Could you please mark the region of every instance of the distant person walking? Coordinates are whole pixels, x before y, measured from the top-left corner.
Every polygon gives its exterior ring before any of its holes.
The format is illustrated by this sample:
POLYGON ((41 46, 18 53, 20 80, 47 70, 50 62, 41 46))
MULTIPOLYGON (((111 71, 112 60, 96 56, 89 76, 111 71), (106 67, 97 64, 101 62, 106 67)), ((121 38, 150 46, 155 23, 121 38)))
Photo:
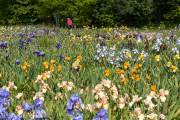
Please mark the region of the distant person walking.
POLYGON ((67 18, 66 24, 67 24, 68 29, 72 29, 73 27, 73 22, 71 18, 67 18))

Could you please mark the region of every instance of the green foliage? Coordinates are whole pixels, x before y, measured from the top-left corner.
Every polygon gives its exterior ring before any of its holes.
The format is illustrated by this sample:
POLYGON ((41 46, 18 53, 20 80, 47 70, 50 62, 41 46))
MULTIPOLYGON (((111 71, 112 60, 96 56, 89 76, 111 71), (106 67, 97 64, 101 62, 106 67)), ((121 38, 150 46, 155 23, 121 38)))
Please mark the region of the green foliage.
POLYGON ((173 0, 169 2, 170 6, 170 8, 168 9, 170 9, 168 13, 166 15, 165 13, 165 18, 168 20, 173 20, 173 22, 175 22, 179 23, 180 21, 180 6, 177 4, 180 3, 180 0, 173 0))
POLYGON ((90 26, 94 25, 99 27, 102 26, 112 26, 124 24, 134 26, 140 26, 148 24, 166 22, 176 23, 176 24, 180 22, 180 11, 179 0, 0 0, 0 24, 25 24, 34 23, 32 24, 41 23, 54 23, 58 24, 59 22, 60 26, 65 26, 65 22, 67 17, 72 17, 75 22, 76 26, 80 26, 81 27, 85 25, 89 25, 90 26))
POLYGON ((179 7, 180 7, 179 5, 180 1, 178 0, 157 0, 159 1, 154 1, 154 10, 155 8, 153 15, 154 13, 154 21, 159 21, 157 22, 164 21, 179 23, 180 21, 180 11, 179 7))
POLYGON ((147 23, 151 20, 151 17, 150 16, 153 10, 153 5, 152 7, 153 0, 115 0, 114 5, 114 11, 116 20, 121 23, 121 22, 131 24, 138 24, 136 25, 140 24, 147 23))

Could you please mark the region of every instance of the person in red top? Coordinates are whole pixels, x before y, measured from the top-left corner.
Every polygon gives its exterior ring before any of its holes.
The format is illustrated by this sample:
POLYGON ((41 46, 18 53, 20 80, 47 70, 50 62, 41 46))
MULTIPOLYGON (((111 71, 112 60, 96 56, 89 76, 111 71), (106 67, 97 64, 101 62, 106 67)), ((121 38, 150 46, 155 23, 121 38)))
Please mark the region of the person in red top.
POLYGON ((66 24, 68 25, 66 26, 70 29, 73 28, 73 23, 71 19, 72 18, 67 18, 66 24))

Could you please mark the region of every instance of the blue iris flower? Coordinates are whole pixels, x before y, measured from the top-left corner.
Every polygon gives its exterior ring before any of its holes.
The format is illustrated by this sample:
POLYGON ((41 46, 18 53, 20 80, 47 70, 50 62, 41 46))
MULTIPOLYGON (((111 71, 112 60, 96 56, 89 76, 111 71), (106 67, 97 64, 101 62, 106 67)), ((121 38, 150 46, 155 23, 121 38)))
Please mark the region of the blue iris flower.
POLYGON ((24 111, 29 112, 33 110, 34 107, 35 106, 28 103, 23 103, 22 106, 24 110, 24 111))
POLYGON ((46 119, 47 118, 47 114, 44 109, 36 109, 34 115, 35 120, 39 120, 46 119))
POLYGON ((34 104, 35 114, 34 112, 35 119, 43 119, 47 118, 47 114, 44 109, 44 105, 43 101, 39 99, 35 99, 34 104))
POLYGON ((8 99, 9 95, 9 92, 6 90, 1 88, 0 91, 0 120, 4 120, 5 119, 6 120, 8 113, 6 111, 7 107, 11 106, 10 105, 10 99, 8 99))
POLYGON ((42 113, 40 109, 36 109, 35 112, 35 116, 34 114, 35 119, 43 119, 43 117, 42 113))
POLYGON ((0 42, 0 48, 7 48, 8 46, 8 42, 6 41, 2 42, 0 42))
POLYGON ((20 38, 18 42, 20 46, 18 47, 22 48, 25 48, 25 41, 24 41, 21 39, 20 38))
POLYGON ((77 94, 73 94, 70 98, 67 104, 67 112, 69 115, 73 115, 73 112, 76 104, 80 104, 80 107, 82 107, 82 105, 83 105, 81 100, 79 96, 77 94))
POLYGON ((12 101, 8 98, 1 98, 0 101, 0 106, 1 104, 4 108, 8 108, 10 106, 11 102, 12 101))
POLYGON ((32 41, 32 39, 28 38, 27 38, 26 42, 25 40, 26 44, 30 44, 32 41))
POLYGON ((9 96, 9 92, 5 89, 0 88, 0 120, 22 120, 22 117, 20 116, 18 116, 13 113, 9 113, 6 111, 9 106, 10 106, 11 102, 12 101, 8 98, 9 96))
POLYGON ((77 114, 73 116, 72 120, 83 120, 83 114, 80 112, 77 113, 77 114))
POLYGON ((18 65, 20 64, 20 60, 17 59, 15 63, 18 65))
POLYGON ((103 109, 102 109, 98 112, 97 112, 96 116, 92 119, 94 120, 108 120, 107 110, 103 109))
POLYGON ((20 38, 18 42, 20 45, 24 45, 25 41, 21 39, 20 38))
POLYGON ((63 46, 62 45, 59 41, 56 45, 56 48, 59 49, 63 46))
POLYGON ((83 104, 80 97, 76 94, 73 94, 68 101, 66 106, 67 108, 66 107, 67 113, 67 114, 71 116, 72 118, 72 120, 83 120, 83 114, 81 113, 81 109, 83 105, 83 104), (78 108, 76 108, 76 105, 78 105, 78 108))
POLYGON ((5 108, 1 105, 0 106, 0 120, 6 120, 8 113, 7 113, 5 108))
POLYGON ((8 97, 9 97, 9 92, 6 90, 1 88, 0 91, 0 107, 5 109, 10 106, 11 101, 10 100, 8 97))
POLYGON ((14 114, 15 113, 11 113, 8 115, 8 119, 6 120, 22 120, 22 117, 14 114))
POLYGON ((42 100, 38 99, 35 99, 34 104, 35 107, 39 109, 40 108, 44 108, 44 104, 42 100))
POLYGON ((9 96, 9 92, 7 90, 0 88, 0 98, 7 98, 9 96))
POLYGON ((28 36, 28 38, 32 38, 35 37, 35 32, 30 32, 28 36))
POLYGON ((19 33, 19 37, 21 37, 21 38, 25 36, 27 34, 23 33, 19 33))
POLYGON ((34 54, 39 57, 44 57, 45 56, 45 52, 41 51, 35 51, 34 54))

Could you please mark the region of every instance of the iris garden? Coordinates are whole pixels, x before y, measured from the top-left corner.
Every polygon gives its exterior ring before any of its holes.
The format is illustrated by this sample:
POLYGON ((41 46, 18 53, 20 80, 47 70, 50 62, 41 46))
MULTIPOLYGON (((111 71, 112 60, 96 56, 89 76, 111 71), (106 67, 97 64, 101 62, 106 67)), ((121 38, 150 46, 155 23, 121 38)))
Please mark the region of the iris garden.
POLYGON ((79 29, 68 30, 66 29, 55 29, 50 27, 34 26, 14 26, 12 27, 0 27, 0 100, 0 119, 15 120, 29 119, 68 120, 141 120, 176 120, 180 119, 180 97, 179 93, 180 87, 180 32, 178 28, 168 30, 132 29, 123 26, 118 28, 90 28, 86 27, 79 29))

